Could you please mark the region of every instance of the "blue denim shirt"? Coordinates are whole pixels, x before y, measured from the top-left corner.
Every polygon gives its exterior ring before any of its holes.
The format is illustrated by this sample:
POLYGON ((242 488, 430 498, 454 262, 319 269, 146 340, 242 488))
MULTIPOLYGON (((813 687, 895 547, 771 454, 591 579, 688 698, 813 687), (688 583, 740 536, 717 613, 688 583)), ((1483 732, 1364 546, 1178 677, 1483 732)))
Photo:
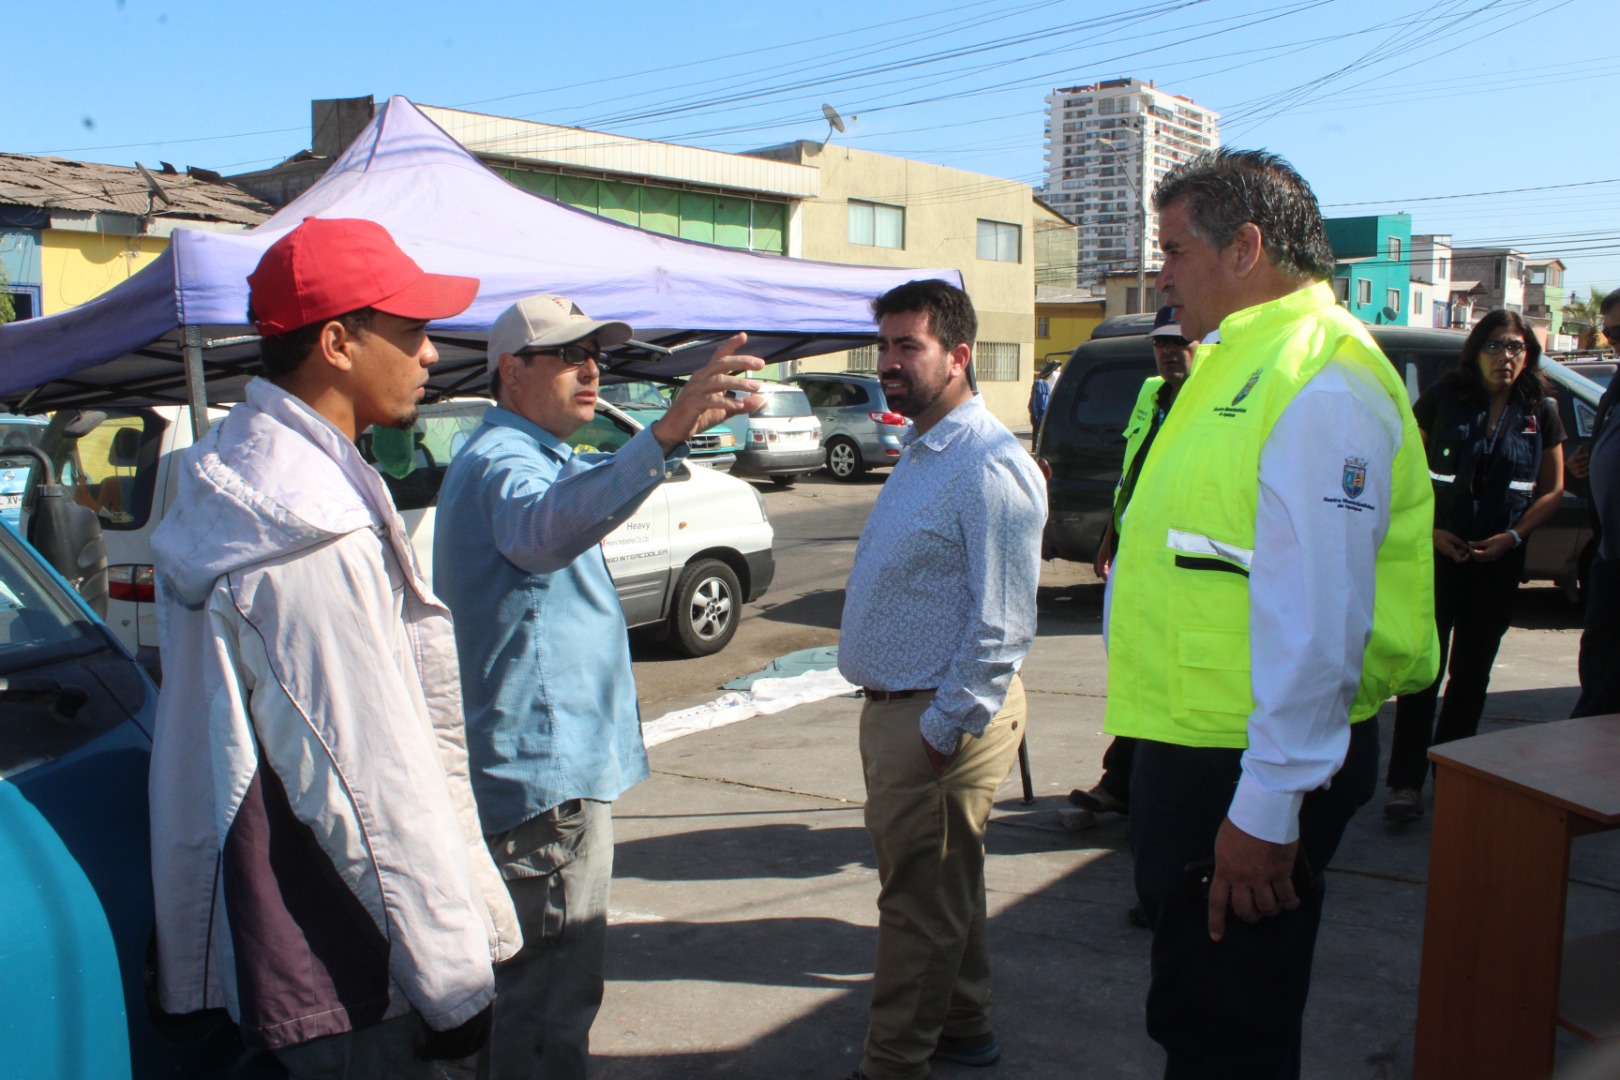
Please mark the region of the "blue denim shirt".
POLYGON ((937 689, 919 722, 923 737, 940 752, 953 753, 963 732, 977 737, 1001 708, 1012 679, 1033 640, 1046 496, 1044 480, 1025 447, 975 398, 957 407, 921 436, 906 433, 907 448, 881 490, 859 541, 847 587, 839 649, 839 672, 859 686, 882 690, 937 689))
POLYGON ((648 774, 624 617, 599 541, 631 515, 665 476, 665 455, 650 430, 643 430, 614 454, 573 454, 572 447, 513 412, 491 405, 481 426, 450 465, 439 495, 434 542, 434 587, 454 616, 466 719, 472 784, 485 834, 505 831, 564 801, 581 798, 610 801, 648 774))

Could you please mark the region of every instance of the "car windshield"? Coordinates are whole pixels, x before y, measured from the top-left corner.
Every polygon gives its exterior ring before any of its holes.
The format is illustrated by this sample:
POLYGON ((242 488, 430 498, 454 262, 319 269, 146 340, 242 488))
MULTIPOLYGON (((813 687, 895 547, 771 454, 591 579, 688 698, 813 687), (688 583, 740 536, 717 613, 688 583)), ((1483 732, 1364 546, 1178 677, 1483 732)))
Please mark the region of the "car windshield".
POLYGON ((79 652, 88 647, 102 647, 105 642, 84 612, 59 595, 55 588, 47 584, 46 574, 8 531, 0 540, 0 676, 9 676, 44 663, 55 662, 65 653, 79 652))
POLYGON ((761 409, 752 415, 759 417, 807 417, 813 414, 809 400, 802 390, 786 390, 775 392, 766 392, 761 395, 765 402, 761 409))
POLYGON ((674 392, 673 387, 642 381, 600 385, 598 396, 603 400, 618 406, 622 409, 667 409, 674 392))

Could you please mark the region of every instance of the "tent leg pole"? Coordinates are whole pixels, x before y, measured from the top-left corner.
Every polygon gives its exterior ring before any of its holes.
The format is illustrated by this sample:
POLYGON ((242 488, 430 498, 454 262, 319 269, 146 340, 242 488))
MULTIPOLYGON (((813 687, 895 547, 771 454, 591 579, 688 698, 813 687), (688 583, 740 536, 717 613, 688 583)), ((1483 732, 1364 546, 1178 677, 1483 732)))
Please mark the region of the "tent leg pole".
POLYGON ((194 325, 188 325, 183 328, 183 344, 190 413, 193 432, 193 441, 199 441, 209 428, 203 360, 203 350, 205 346, 202 327, 194 325))

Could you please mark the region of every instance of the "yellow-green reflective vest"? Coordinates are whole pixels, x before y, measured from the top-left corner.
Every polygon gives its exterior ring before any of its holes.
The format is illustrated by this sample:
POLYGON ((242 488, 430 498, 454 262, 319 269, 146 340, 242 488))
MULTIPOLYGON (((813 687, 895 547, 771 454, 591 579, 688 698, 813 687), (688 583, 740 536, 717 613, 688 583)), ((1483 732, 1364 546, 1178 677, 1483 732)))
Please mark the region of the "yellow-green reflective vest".
POLYGON ((1390 695, 1424 689, 1437 673, 1438 651, 1433 608, 1432 494, 1423 447, 1402 383, 1361 323, 1337 307, 1330 287, 1320 284, 1228 316, 1221 324, 1219 345, 1199 345, 1193 370, 1150 449, 1130 505, 1115 569, 1110 615, 1108 695, 1105 724, 1107 732, 1190 746, 1247 748, 1247 720, 1252 710, 1248 572, 1253 554, 1260 453, 1274 425, 1293 398, 1330 359, 1358 366, 1385 390, 1402 418, 1403 438, 1393 462, 1392 492, 1356 491, 1348 474, 1344 488, 1347 498, 1387 499, 1390 526, 1376 557, 1374 621, 1350 720, 1369 718, 1390 695))
POLYGON ((1119 531, 1120 516, 1124 508, 1121 503, 1124 485, 1131 472, 1132 464, 1141 450, 1158 408, 1157 402, 1159 393, 1164 384, 1162 376, 1155 375, 1147 378, 1141 388, 1124 432, 1126 442, 1121 475, 1114 494, 1114 517, 1115 531, 1119 531))

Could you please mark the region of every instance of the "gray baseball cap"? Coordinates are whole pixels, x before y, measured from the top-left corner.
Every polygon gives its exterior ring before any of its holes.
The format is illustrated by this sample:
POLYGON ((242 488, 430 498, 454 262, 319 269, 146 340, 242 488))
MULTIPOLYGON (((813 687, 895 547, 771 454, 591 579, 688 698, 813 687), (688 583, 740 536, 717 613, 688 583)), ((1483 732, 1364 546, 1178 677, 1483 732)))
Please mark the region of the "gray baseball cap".
POLYGON ((574 343, 594 335, 603 349, 621 345, 632 337, 632 327, 621 321, 590 319, 576 304, 564 297, 552 294, 536 294, 522 299, 502 313, 491 328, 487 348, 487 367, 492 372, 497 368, 501 356, 531 349, 555 347, 574 343))

